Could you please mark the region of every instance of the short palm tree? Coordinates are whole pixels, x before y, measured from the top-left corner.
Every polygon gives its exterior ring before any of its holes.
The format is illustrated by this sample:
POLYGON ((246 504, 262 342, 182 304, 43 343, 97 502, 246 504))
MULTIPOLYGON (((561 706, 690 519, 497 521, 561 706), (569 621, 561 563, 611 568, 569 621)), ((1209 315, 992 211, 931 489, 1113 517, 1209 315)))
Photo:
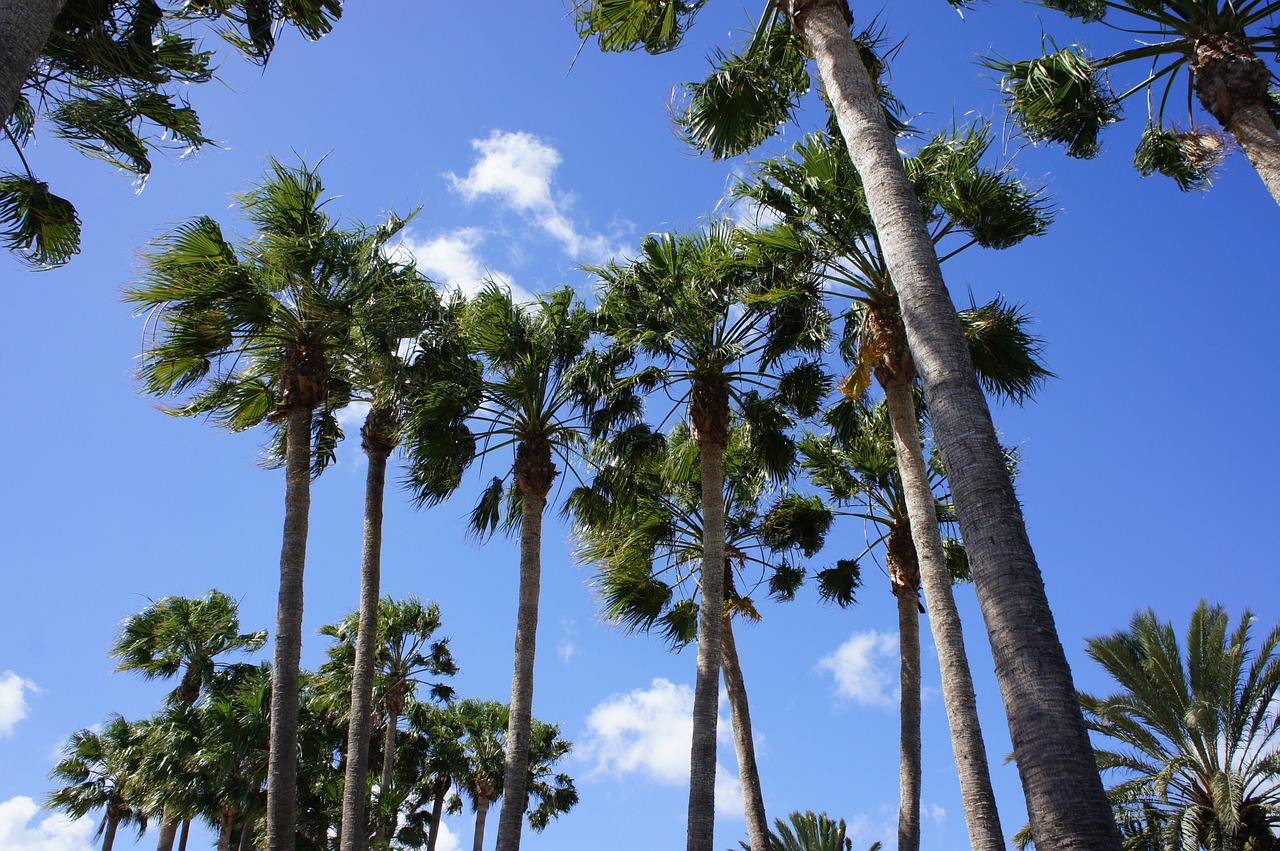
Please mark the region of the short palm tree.
POLYGON ((1254 616, 1246 609, 1233 628, 1225 608, 1202 601, 1192 614, 1181 646, 1172 623, 1162 622, 1151 609, 1135 614, 1127 629, 1088 641, 1086 652, 1114 678, 1120 690, 1108 696, 1080 695, 1087 721, 1100 744, 1096 752, 1101 770, 1115 782, 1108 791, 1128 846, 1176 851, 1270 851, 1277 846, 1280 806, 1280 626, 1274 627, 1255 644, 1253 632, 1254 616))
POLYGON ((148 812, 138 770, 142 755, 143 735, 139 728, 115 714, 99 732, 87 729, 76 732, 62 749, 62 757, 50 773, 50 778, 62 784, 49 795, 47 806, 64 812, 72 818, 78 819, 98 810, 103 810, 103 817, 94 836, 102 838, 102 851, 111 851, 120 825, 136 827, 140 835, 147 825, 148 812))
POLYGON ((1276 92, 1274 19, 1280 8, 1275 0, 1177 0, 1155 3, 1138 0, 1046 0, 1043 4, 1084 22, 1104 22, 1110 29, 1133 36, 1135 46, 1098 59, 1076 44, 1024 62, 990 58, 984 63, 1001 74, 1009 111, 1031 138, 1065 144, 1068 155, 1087 158, 1098 154, 1100 130, 1120 117, 1122 102, 1138 95, 1146 96, 1147 122, 1133 164, 1146 176, 1156 171, 1173 178, 1183 190, 1207 187, 1214 168, 1227 153, 1226 133, 1239 144, 1275 200, 1280 204, 1280 105, 1276 92), (1137 66, 1138 81, 1118 95, 1111 90, 1107 76, 1112 70, 1137 66), (1202 127, 1192 109, 1192 96, 1214 120, 1221 132, 1202 127), (1182 130, 1173 115, 1184 98, 1187 107, 1182 130))
POLYGON ((510 292, 491 283, 472 298, 464 318, 469 340, 486 365, 480 404, 473 419, 474 431, 459 431, 450 443, 420 444, 412 454, 410 482, 421 502, 432 503, 446 496, 463 467, 475 455, 512 451, 514 458, 508 474, 493 477, 472 514, 471 527, 479 535, 489 535, 500 526, 520 531, 520 569, 513 681, 503 785, 506 790, 499 816, 497 845, 500 851, 518 851, 525 803, 532 718, 533 681, 541 568, 541 538, 543 515, 554 480, 560 473, 556 459, 567 466, 584 439, 640 412, 634 386, 617 380, 616 359, 592 349, 597 321, 568 287, 539 297, 534 305, 517 304, 510 292), (478 437, 484 448, 477 454, 478 437))
MULTIPOLYGON (((827 340, 830 321, 817 279, 800 268, 782 266, 746 250, 736 229, 720 222, 689 234, 652 236, 643 241, 637 259, 593 269, 603 281, 600 310, 603 325, 618 352, 644 360, 643 381, 664 390, 678 405, 688 404, 688 420, 698 448, 700 495, 704 534, 701 556, 710 569, 701 570, 688 829, 689 851, 709 851, 713 843, 717 713, 724 607, 725 522, 723 458, 735 412, 746 429, 777 422, 787 410, 804 417, 814 414, 829 385, 817 360, 827 340)), ((772 448, 789 451, 785 440, 772 448)))
MULTIPOLYGON (((1058 640, 1045 590, 1020 507, 1007 474, 987 402, 969 360, 963 332, 942 275, 937 253, 898 149, 899 125, 886 119, 886 94, 878 81, 887 67, 866 42, 852 36, 853 13, 848 0, 766 0, 751 44, 738 54, 717 53, 704 104, 690 106, 704 120, 688 138, 717 157, 741 155, 784 125, 799 97, 809 90, 808 59, 813 59, 850 157, 868 188, 867 203, 899 301, 903 324, 932 415, 937 440, 953 471, 952 486, 965 538, 969 540, 975 587, 990 635, 1012 737, 1027 759, 1019 765, 1033 823, 1044 823, 1051 848, 1118 849, 1119 843, 1093 759, 1066 656, 1058 640)), ((582 38, 594 38, 603 50, 661 53, 675 49, 706 0, 574 0, 575 21, 582 38)))
MULTIPOLYGON (((217 657, 228 652, 255 652, 266 642, 266 632, 241 633, 236 600, 215 588, 199 599, 172 596, 161 599, 124 622, 110 652, 118 661, 116 671, 136 671, 147 679, 162 678, 168 679, 181 674, 181 680, 171 696, 182 708, 181 715, 196 703, 204 687, 214 676, 217 657)), ((172 847, 179 822, 176 813, 166 812, 161 819, 159 849, 165 851, 172 847)))
MULTIPOLYGON (((374 673, 373 690, 375 701, 381 704, 384 723, 383 762, 379 794, 389 802, 393 796, 396 741, 399 723, 409 702, 415 699, 417 690, 423 679, 455 676, 458 670, 445 638, 433 638, 441 625, 439 607, 434 602, 424 603, 415 595, 400 601, 388 596, 379 601, 373 663, 374 673)), ((326 667, 340 681, 355 671, 362 611, 349 613, 339 624, 322 626, 320 633, 337 640, 327 651, 331 661, 326 667)), ((431 697, 442 702, 452 699, 453 689, 444 682, 429 683, 431 697)), ((380 807, 381 817, 376 826, 375 837, 380 840, 388 839, 392 826, 386 821, 389 807, 380 807)), ((364 842, 365 830, 363 824, 351 833, 364 842)), ((366 795, 363 784, 358 791, 366 795)))
MULTIPOLYGON (((846 825, 843 819, 833 820, 824 813, 816 814, 811 811, 802 813, 797 811, 790 814, 789 823, 780 819, 775 820, 776 830, 769 833, 769 848, 775 851, 851 851, 853 843, 846 835, 846 825)), ((875 841, 868 851, 879 851, 881 843, 875 841)), ((743 851, 751 851, 750 847, 742 842, 743 851)))
POLYGON ((155 395, 185 398, 171 413, 208 417, 237 431, 266 423, 281 425, 285 474, 285 511, 273 666, 272 730, 267 829, 269 851, 292 849, 296 819, 295 791, 302 597, 312 471, 324 468, 340 433, 334 412, 351 398, 347 354, 358 324, 360 307, 399 282, 395 265, 387 262, 383 251, 405 221, 394 216, 375 228, 339 226, 325 211, 324 187, 317 172, 304 166, 289 168, 273 160, 263 183, 236 198, 257 233, 238 247, 226 239, 219 224, 207 216, 191 220, 161 238, 143 259, 142 282, 128 292, 127 299, 154 313, 154 342, 145 350, 141 372, 144 388, 155 395))

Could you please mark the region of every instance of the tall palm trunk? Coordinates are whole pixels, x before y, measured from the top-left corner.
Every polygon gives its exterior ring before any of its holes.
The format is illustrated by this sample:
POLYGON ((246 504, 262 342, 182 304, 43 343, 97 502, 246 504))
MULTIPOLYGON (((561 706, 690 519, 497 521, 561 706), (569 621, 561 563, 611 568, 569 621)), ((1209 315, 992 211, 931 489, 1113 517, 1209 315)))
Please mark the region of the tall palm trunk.
POLYGON ((730 617, 726 613, 723 623, 722 648, 722 664, 725 686, 730 706, 735 746, 744 801, 745 814, 751 851, 768 851, 768 827, 754 745, 748 700, 730 617))
POLYGON ((435 851, 439 835, 444 802, 448 791, 451 785, 451 780, 447 777, 435 781, 434 797, 427 846, 427 851, 435 851))
POLYGON ((0 33, 4 33, 4 42, 0 49, 0 126, 7 125, 23 85, 51 33, 54 22, 66 0, 0 0, 0 33))
POLYGON ((108 816, 104 827, 102 851, 112 851, 113 846, 119 823, 119 818, 113 818, 108 816))
POLYGON ((366 483, 359 617, 352 684, 342 812, 340 851, 362 851, 367 832, 365 806, 367 794, 368 754, 373 711, 372 698, 380 589, 380 569, 386 466, 392 448, 381 426, 385 419, 384 408, 374 408, 370 412, 362 429, 363 444, 368 460, 366 483))
POLYGON ((231 851, 231 843, 235 819, 235 815, 234 811, 228 810, 223 810, 219 822, 218 851, 231 851))
POLYGON ((1280 204, 1280 138, 1277 134, 1276 125, 1264 107, 1259 104, 1250 104, 1236 110, 1226 128, 1240 145, 1275 201, 1280 204))
POLYGON ((729 423, 727 385, 718 378, 695 380, 691 393, 690 418, 699 447, 703 525, 703 565, 700 572, 701 596, 697 650, 697 673, 694 696, 690 786, 687 833, 687 851, 713 851, 714 810, 719 683, 722 655, 722 628, 724 616, 725 528, 723 452, 728 441, 729 423))
POLYGON ((528 771, 540 585, 542 525, 547 496, 556 473, 551 457, 550 444, 545 441, 523 440, 517 451, 515 477, 522 500, 520 547, 520 574, 517 619, 514 653, 515 659, 505 757, 502 804, 500 808, 496 851, 518 851, 527 799, 528 771))
POLYGON ((869 191, 868 202, 900 300, 909 342, 924 386, 936 434, 948 471, 992 648, 1035 841, 1040 850, 1120 851, 1120 840, 1087 737, 1066 658, 1058 638, 1040 574, 998 445, 988 409, 965 347, 962 329, 941 275, 935 251, 904 170, 893 133, 886 127, 875 89, 850 35, 845 0, 789 0, 794 23, 815 59, 852 158, 869 191))
POLYGON ((886 561, 897 605, 900 651, 900 801, 897 848, 901 851, 920 851, 921 755, 921 674, 916 555, 908 528, 893 528, 888 536, 886 561))
MULTIPOLYGON (((403 684, 393 684, 388 690, 387 701, 388 705, 386 726, 384 738, 383 761, 379 794, 380 803, 389 800, 394 781, 394 758, 400 713, 403 706, 403 684)), ((394 816, 385 812, 380 806, 379 819, 375 832, 375 840, 382 841, 388 839, 390 830, 394 825, 394 816)))
POLYGON ((166 807, 162 815, 162 819, 158 837, 157 851, 172 851, 178 830, 179 820, 172 813, 171 809, 166 807))
POLYGON ((909 383, 888 381, 883 383, 907 507, 932 634, 938 651, 943 693, 972 851, 1002 851, 1004 843, 977 710, 975 694, 960 621, 943 552, 934 499, 921 443, 913 395, 909 383))
POLYGON ((293 851, 295 843, 300 650, 303 607, 303 574, 305 564, 310 502, 310 429, 312 410, 298 404, 288 409, 286 432, 286 482, 284 527, 280 567, 280 583, 273 659, 267 799, 267 851, 293 851))
POLYGON ((476 802, 476 815, 473 840, 473 851, 483 851, 484 837, 488 811, 490 806, 490 796, 484 792, 488 789, 488 784, 482 779, 478 782, 480 787, 476 802))
POLYGON ((190 831, 191 821, 189 818, 183 820, 181 830, 178 841, 178 851, 186 851, 190 831))
POLYGON ((257 819, 253 817, 248 817, 245 821, 238 844, 238 851, 253 851, 253 841, 254 829, 257 819))

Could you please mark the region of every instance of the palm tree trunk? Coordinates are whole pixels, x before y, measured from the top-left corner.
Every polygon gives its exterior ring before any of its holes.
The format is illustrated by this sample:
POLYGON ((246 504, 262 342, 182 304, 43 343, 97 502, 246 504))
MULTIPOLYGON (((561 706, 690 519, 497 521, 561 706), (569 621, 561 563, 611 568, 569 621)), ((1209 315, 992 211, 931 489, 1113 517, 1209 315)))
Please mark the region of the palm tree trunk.
POLYGON ((697 676, 695 684, 687 836, 687 851, 713 851, 714 809, 719 680, 723 650, 722 627, 724 618, 725 526, 723 484, 723 443, 713 435, 699 435, 703 518, 703 565, 700 573, 701 595, 697 649, 697 676))
POLYGON ((172 851, 176 837, 179 823, 178 819, 166 810, 162 817, 161 825, 158 835, 157 851, 172 851))
POLYGON ((219 822, 218 851, 231 851, 231 844, 235 818, 235 812, 228 810, 223 810, 220 817, 219 822))
POLYGON ((1004 842, 991 780, 961 625, 944 556, 934 500, 920 438, 914 398, 909 383, 889 381, 884 387, 908 512, 931 629, 939 657, 943 693, 972 851, 1003 851, 1004 842))
POLYGON ((54 22, 66 0, 0 0, 0 33, 4 33, 4 45, 0 52, 0 126, 7 125, 24 83, 51 33, 54 22))
POLYGON ((722 647, 722 665, 726 692, 731 711, 734 739, 744 800, 745 815, 751 851, 768 851, 768 826, 755 752, 748 700, 730 616, 726 615, 723 624, 722 647))
POLYGON ((490 805, 488 797, 484 796, 478 796, 476 803, 476 816, 473 841, 473 851, 483 851, 483 843, 488 810, 490 805))
POLYGON ((104 830, 104 835, 102 851, 112 851, 116 834, 118 827, 119 819, 107 818, 104 830))
MULTIPOLYGON (((384 741, 384 755, 379 794, 379 803, 390 800, 389 795, 394 782, 394 754, 398 729, 399 712, 389 711, 384 741)), ((375 831, 375 839, 382 841, 388 838, 388 825, 386 818, 391 817, 379 806, 379 816, 375 831)))
POLYGON ((310 495, 310 409, 295 407, 288 411, 286 438, 286 483, 284 527, 280 567, 280 582, 272 675, 271 721, 267 792, 267 851, 293 851, 295 842, 300 649, 303 606, 303 576, 306 556, 310 495))
POLYGON ((534 668, 540 587, 542 522, 546 501, 546 493, 527 493, 522 493, 522 509, 520 547, 520 574, 514 669, 505 759, 502 802, 500 809, 497 842, 497 851, 519 851, 523 818, 527 802, 527 780, 531 729, 534 668))
POLYGON ((447 781, 443 782, 439 781, 436 782, 427 847, 427 851, 435 851, 440 829, 444 802, 451 783, 447 781))
POLYGON ((914 587, 899 586, 896 594, 900 647, 900 804, 898 822, 898 851, 920 851, 921 747, 921 674, 918 599, 914 587))
POLYGON ((368 458, 364 514, 364 536, 362 561, 359 618, 351 694, 350 714, 342 811, 342 829, 339 851, 361 851, 366 833, 365 814, 370 729, 373 715, 372 697, 377 639, 377 622, 380 591, 380 562, 387 453, 366 450, 368 458))
POLYGON ((253 835, 256 818, 248 817, 243 827, 238 845, 238 851, 253 851, 253 835))
POLYGON ((1102 786, 1076 698, 1070 670, 1058 638, 1040 574, 987 408, 965 347, 962 329, 940 273, 937 257, 871 81, 849 33, 842 0, 791 0, 792 6, 804 6, 794 21, 815 59, 852 158, 869 191, 868 202, 900 300, 910 346, 925 389, 936 434, 948 471, 992 648, 1035 841, 1040 851, 1120 849, 1120 838, 1102 786))
POLYGON ((191 821, 189 818, 183 820, 180 834, 178 842, 178 851, 186 851, 190 831, 191 821))
POLYGON ((1275 124, 1262 104, 1246 104, 1236 108, 1226 129, 1230 132, 1242 148, 1275 201, 1280 204, 1280 138, 1275 124))

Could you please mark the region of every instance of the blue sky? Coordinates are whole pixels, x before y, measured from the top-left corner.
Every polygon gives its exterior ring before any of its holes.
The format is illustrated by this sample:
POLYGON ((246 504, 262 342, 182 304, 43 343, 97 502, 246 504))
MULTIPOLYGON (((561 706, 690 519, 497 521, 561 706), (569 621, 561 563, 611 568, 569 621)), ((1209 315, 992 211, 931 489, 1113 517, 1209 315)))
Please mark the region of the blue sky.
MULTIPOLYGON (((134 719, 156 709, 166 687, 112 671, 106 651, 120 620, 161 596, 220 589, 239 598, 246 629, 273 625, 283 480, 257 467, 260 434, 234 435, 158 413, 133 380, 144 322, 119 300, 145 243, 192 214, 235 222, 228 196, 259 177, 266 157, 323 162, 334 209, 365 221, 422 206, 404 246, 435 279, 466 288, 490 273, 529 293, 568 283, 589 294, 592 281, 575 266, 633 248, 646 233, 690 227, 722 206, 726 187, 747 162, 712 163, 689 152, 672 132, 666 106, 674 84, 703 77, 706 54, 755 12, 729 0, 708 5, 683 50, 664 57, 602 55, 578 43, 563 3, 429 4, 350 4, 334 32, 316 45, 286 37, 265 73, 227 57, 224 81, 189 93, 218 147, 181 160, 159 160, 145 190, 46 137, 27 153, 35 170, 75 201, 84 221, 84 252, 64 269, 34 274, 1 257, 8 317, 0 342, 3 462, 0 549, 0 850, 85 851, 92 829, 37 812, 60 741, 116 711, 134 719)), ((1085 638, 1120 628, 1142 606, 1182 624, 1201 597, 1277 622, 1272 478, 1277 462, 1275 205, 1237 152, 1207 193, 1184 195, 1163 178, 1142 179, 1128 163, 1144 118, 1137 103, 1129 119, 1108 131, 1102 156, 1085 164, 1011 138, 1001 145, 1029 181, 1050 191, 1058 218, 1047 235, 1005 252, 967 252, 944 269, 956 299, 1004 297, 1028 305, 1057 378, 1028 407, 996 409, 997 426, 1024 458, 1018 487, 1059 630, 1080 688, 1109 688, 1082 650, 1085 638)), ((530 849, 673 848, 683 843, 693 659, 600 623, 587 569, 574 565, 568 533, 548 511, 535 710, 577 743, 567 770, 577 778, 582 803, 525 845, 530 849)), ((809 808, 847 819, 856 847, 893 842, 897 803, 896 620, 887 578, 870 565, 858 608, 821 608, 809 587, 791 605, 762 604, 763 621, 738 635, 770 818, 809 808)), ((462 673, 455 683, 461 695, 504 700, 509 696, 517 556, 513 541, 464 541, 462 528, 473 486, 441 508, 416 512, 398 492, 388 499, 383 589, 437 600, 462 673)), ((888 6, 854 5, 861 21, 877 15, 891 40, 903 40, 891 85, 926 131, 984 115, 1006 131, 994 83, 972 60, 993 47, 1010 58, 1037 53, 1043 30, 1065 45, 1079 36, 1053 13, 1001 0, 959 16, 938 0, 901 0, 888 6)), ((315 488, 307 575, 304 665, 318 664, 325 644, 314 632, 356 605, 364 463, 351 440, 315 488)), ((930 639, 925 628, 924 845, 938 850, 968 847, 930 639)), ((970 588, 957 589, 1005 831, 1025 823, 1016 770, 1000 763, 1009 746, 980 616, 970 588)), ((724 738, 717 845, 725 849, 746 835, 736 801, 734 749, 724 738)), ((817 563, 861 550, 863 530, 846 524, 817 563)), ((447 821, 457 847, 470 847, 470 821, 447 821)))

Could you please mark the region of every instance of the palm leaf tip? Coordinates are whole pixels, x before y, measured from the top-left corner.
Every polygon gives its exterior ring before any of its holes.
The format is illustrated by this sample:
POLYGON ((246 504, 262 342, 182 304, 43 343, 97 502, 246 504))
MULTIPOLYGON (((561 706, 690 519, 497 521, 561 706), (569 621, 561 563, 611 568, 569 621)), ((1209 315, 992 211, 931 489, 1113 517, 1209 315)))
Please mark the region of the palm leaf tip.
POLYGON ((1201 131, 1180 132, 1150 125, 1142 135, 1134 157, 1134 165, 1144 177, 1159 173, 1172 178, 1183 191, 1208 189, 1216 170, 1223 160, 1228 150, 1227 141, 1218 134, 1201 131))
POLYGON ((621 52, 642 49, 651 54, 666 53, 678 47, 685 33, 706 0, 574 0, 574 18, 579 36, 585 40, 595 38, 600 49, 607 52, 621 52))
POLYGON ((48 184, 27 176, 5 173, 0 175, 0 235, 7 249, 32 266, 47 268, 63 265, 80 250, 80 219, 73 205, 68 201, 50 192, 48 184))
POLYGON ((1013 62, 989 57, 982 64, 1001 74, 1007 104, 1014 118, 1034 141, 1048 141, 1065 145, 1069 156, 1088 159, 1100 152, 1100 134, 1102 129, 1120 118, 1119 102, 1111 92, 1102 72, 1079 47, 1069 47, 1036 59, 1013 62))

